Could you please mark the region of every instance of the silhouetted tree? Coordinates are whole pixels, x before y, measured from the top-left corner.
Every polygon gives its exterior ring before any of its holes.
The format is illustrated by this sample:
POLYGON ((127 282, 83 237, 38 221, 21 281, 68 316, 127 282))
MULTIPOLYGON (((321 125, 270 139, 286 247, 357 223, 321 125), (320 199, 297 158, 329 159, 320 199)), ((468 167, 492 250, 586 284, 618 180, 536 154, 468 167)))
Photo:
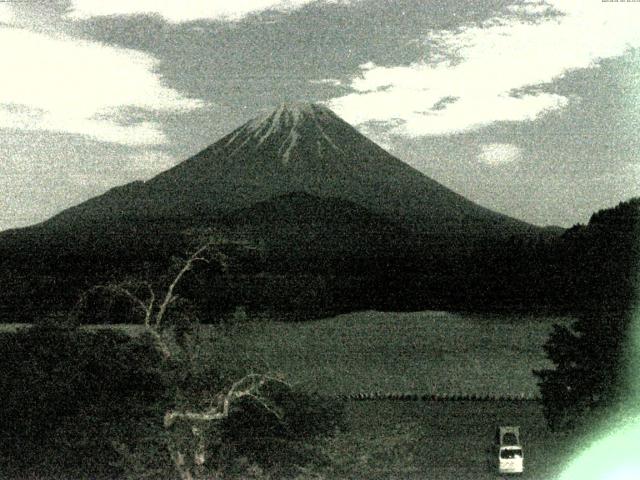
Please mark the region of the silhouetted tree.
POLYGON ((640 254, 640 199, 633 199, 614 208, 594 213, 587 227, 575 227, 565 235, 564 241, 569 255, 573 257, 567 264, 579 289, 580 312, 577 320, 570 328, 556 325, 544 348, 556 368, 534 372, 538 375, 547 420, 552 427, 558 429, 572 426, 588 418, 594 411, 613 406, 623 400, 627 391, 628 349, 633 347, 630 343, 630 322, 635 304, 640 254))

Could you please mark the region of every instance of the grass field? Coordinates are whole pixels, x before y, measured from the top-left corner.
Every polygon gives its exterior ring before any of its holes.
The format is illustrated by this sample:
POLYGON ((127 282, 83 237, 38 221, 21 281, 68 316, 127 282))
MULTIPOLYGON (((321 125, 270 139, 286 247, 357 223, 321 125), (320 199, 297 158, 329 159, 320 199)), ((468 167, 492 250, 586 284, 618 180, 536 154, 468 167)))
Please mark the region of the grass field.
POLYGON ((366 392, 405 392, 427 394, 523 395, 534 396, 539 392, 532 369, 550 367, 542 348, 553 323, 569 323, 565 318, 470 315, 428 311, 413 313, 359 312, 305 323, 283 323, 275 322, 251 325, 239 340, 247 356, 258 359, 271 369, 285 373, 289 379, 306 390, 327 394, 348 394, 366 392))
POLYGON ((376 401, 372 402, 347 402, 348 431, 337 436, 331 445, 331 464, 324 473, 327 479, 385 479, 480 480, 501 478, 495 469, 488 466, 486 450, 491 444, 497 425, 520 425, 526 470, 520 479, 550 480, 555 478, 566 462, 574 456, 576 444, 572 438, 550 432, 545 425, 540 406, 537 402, 409 402, 376 401))
MULTIPOLYGON (((364 311, 324 319, 298 323, 282 322, 250 322, 239 330, 233 339, 239 354, 246 356, 260 370, 267 369, 284 373, 289 380, 307 391, 330 395, 345 395, 357 393, 390 392, 449 395, 537 396, 539 390, 531 370, 550 367, 542 348, 553 323, 570 323, 568 318, 503 315, 480 315, 430 311, 403 313, 364 311)), ((135 333, 140 326, 116 326, 135 333)), ((12 330, 18 327, 14 324, 4 324, 3 329, 12 330)))

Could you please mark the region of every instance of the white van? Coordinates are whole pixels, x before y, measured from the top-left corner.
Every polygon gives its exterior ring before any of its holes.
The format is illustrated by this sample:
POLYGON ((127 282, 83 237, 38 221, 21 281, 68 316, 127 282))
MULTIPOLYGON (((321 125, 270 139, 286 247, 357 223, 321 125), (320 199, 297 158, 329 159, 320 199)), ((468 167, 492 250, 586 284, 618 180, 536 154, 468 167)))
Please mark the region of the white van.
POLYGON ((524 460, 522 447, 518 445, 514 446, 503 446, 499 447, 498 456, 498 472, 501 474, 510 474, 523 473, 524 469, 524 460))

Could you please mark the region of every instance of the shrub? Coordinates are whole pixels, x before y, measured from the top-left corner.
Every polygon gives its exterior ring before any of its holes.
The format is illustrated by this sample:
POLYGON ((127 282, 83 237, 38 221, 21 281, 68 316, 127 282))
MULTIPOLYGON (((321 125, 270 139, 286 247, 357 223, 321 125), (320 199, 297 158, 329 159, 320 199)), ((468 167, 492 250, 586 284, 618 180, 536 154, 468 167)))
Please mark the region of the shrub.
POLYGON ((132 443, 140 440, 144 423, 160 423, 164 409, 166 386, 158 367, 160 359, 149 338, 145 336, 133 339, 126 334, 113 330, 89 331, 50 325, 43 325, 0 334, 0 363, 4 367, 0 379, 0 422, 2 429, 0 442, 3 476, 15 475, 20 477, 45 472, 53 478, 112 478, 122 473, 113 463, 119 459, 112 442, 132 443))
POLYGON ((276 478, 294 477, 301 468, 318 468, 326 465, 329 460, 318 447, 324 438, 331 437, 336 431, 345 428, 344 406, 342 402, 290 389, 283 386, 278 386, 266 394, 283 415, 280 419, 250 399, 240 402, 232 414, 222 424, 218 435, 221 448, 217 452, 220 464, 230 473, 234 471, 242 476, 247 472, 237 472, 239 458, 248 465, 257 466, 266 473, 276 478))

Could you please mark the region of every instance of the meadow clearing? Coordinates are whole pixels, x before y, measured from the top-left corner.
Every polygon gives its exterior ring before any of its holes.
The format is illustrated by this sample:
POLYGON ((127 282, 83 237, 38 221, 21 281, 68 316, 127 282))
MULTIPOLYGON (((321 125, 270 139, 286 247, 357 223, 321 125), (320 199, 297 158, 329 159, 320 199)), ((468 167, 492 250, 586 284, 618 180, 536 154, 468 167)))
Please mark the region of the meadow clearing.
MULTIPOLYGON (((571 324, 571 318, 504 315, 486 315, 428 311, 408 313, 364 311, 311 322, 250 324, 239 338, 242 353, 283 374, 306 390, 328 395, 344 395, 373 392, 391 392, 446 395, 514 396, 537 397, 540 393, 532 370, 551 367, 542 347, 554 323, 571 324)), ((541 480, 553 479, 579 450, 577 436, 554 433, 548 430, 539 401, 345 401, 347 430, 338 434, 329 444, 330 463, 323 473, 327 479, 385 479, 476 480, 501 478, 488 462, 487 450, 498 425, 520 425, 525 452, 525 473, 519 478, 541 480)))
POLYGON ((272 322, 249 324, 238 337, 239 349, 248 357, 272 370, 284 373, 290 381, 306 390, 327 395, 345 395, 357 393, 386 392, 450 395, 538 396, 538 387, 532 370, 551 367, 542 347, 554 323, 571 323, 569 318, 504 315, 483 315, 428 311, 408 313, 364 311, 308 322, 294 323, 272 322))

